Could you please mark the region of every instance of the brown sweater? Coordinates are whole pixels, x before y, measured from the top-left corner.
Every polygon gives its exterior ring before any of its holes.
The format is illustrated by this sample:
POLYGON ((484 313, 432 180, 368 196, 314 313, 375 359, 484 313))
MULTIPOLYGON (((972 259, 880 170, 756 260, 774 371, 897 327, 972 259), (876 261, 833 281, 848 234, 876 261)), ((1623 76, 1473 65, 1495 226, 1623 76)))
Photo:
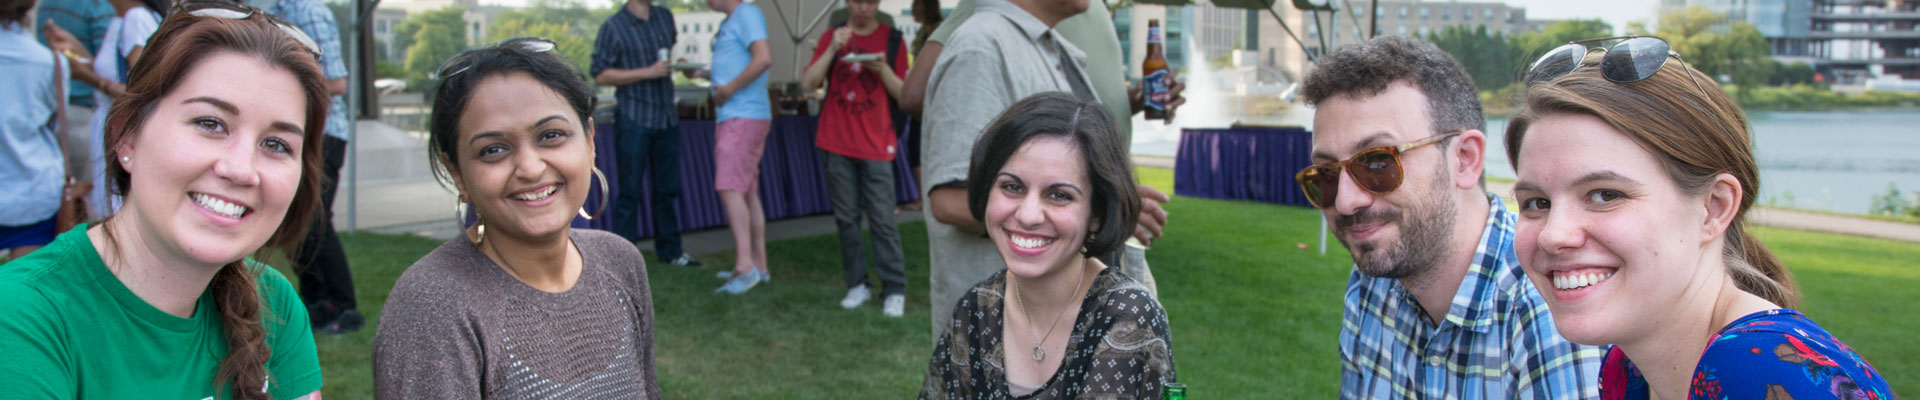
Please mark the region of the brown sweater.
POLYGON ((451 239, 411 266, 396 282, 379 322, 372 352, 376 397, 386 399, 445 398, 473 399, 488 398, 525 399, 539 398, 604 399, 661 398, 654 368, 653 317, 647 275, 641 252, 617 235, 597 230, 572 229, 570 235, 585 262, 575 286, 565 293, 548 293, 533 288, 510 276, 464 238, 451 239))

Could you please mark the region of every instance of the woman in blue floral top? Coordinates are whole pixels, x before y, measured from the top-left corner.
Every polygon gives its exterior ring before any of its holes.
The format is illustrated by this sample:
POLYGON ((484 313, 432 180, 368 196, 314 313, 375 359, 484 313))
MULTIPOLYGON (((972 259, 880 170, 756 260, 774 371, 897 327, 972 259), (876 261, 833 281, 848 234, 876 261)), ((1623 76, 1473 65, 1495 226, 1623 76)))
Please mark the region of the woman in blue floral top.
POLYGON ((1507 126, 1506 147, 1518 177, 1512 197, 1520 203, 1516 250, 1528 276, 1543 292, 1561 334, 1577 344, 1612 345, 1601 369, 1601 398, 1764 399, 1787 398, 1894 399, 1888 380, 1839 339, 1797 311, 1798 296, 1788 271, 1742 224, 1759 182, 1746 115, 1709 77, 1679 62, 1661 38, 1627 38, 1603 53, 1574 42, 1546 54, 1528 73, 1526 103, 1507 126))

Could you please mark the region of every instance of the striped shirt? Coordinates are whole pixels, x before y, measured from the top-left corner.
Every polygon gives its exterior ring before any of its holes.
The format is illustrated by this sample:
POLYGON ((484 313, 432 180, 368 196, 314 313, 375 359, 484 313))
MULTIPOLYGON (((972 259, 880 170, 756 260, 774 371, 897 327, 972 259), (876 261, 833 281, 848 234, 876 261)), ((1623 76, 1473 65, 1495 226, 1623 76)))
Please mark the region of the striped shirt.
POLYGON ((1498 196, 1489 195, 1489 217, 1473 261, 1442 323, 1435 325, 1409 292, 1395 279, 1365 276, 1356 269, 1349 279, 1340 336, 1342 374, 1341 399, 1571 399, 1598 398, 1598 372, 1604 354, 1600 348, 1575 344, 1560 337, 1543 298, 1520 268, 1513 246, 1515 215, 1506 210, 1498 196))
MULTIPOLYGON (((297 27, 312 39, 319 47, 322 53, 318 60, 324 76, 326 80, 345 79, 348 75, 348 70, 344 63, 339 32, 339 27, 333 14, 320 0, 279 0, 267 9, 268 13, 278 17, 297 27)), ((324 133, 329 136, 344 140, 349 140, 348 117, 343 95, 332 95, 324 133)))
MULTIPOLYGON (((648 67, 659 61, 661 51, 672 47, 677 41, 677 30, 671 11, 661 6, 651 6, 648 19, 643 20, 623 6, 601 26, 595 43, 591 61, 590 74, 596 76, 608 69, 638 69, 648 67)), ((616 103, 615 116, 617 120, 635 123, 645 129, 664 129, 677 125, 678 119, 674 105, 673 81, 670 77, 654 78, 616 87, 615 95, 616 103)))

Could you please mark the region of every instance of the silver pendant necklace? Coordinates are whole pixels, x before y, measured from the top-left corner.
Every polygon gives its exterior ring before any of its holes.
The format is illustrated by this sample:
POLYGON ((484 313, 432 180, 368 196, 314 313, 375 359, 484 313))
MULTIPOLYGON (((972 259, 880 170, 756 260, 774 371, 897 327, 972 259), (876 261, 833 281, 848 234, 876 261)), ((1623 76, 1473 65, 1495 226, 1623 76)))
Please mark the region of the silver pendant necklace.
MULTIPOLYGON (((1035 342, 1032 351, 1032 360, 1037 361, 1042 361, 1046 355, 1043 345, 1047 339, 1051 337, 1051 333, 1057 328, 1057 324, 1063 316, 1068 307, 1063 307, 1049 326, 1047 333, 1044 337, 1038 334, 1033 325, 1032 315, 1027 313, 1017 293, 1013 297, 1014 303, 1026 317, 1029 331, 1031 336, 1035 337, 1035 342)), ((1084 282, 1085 275, 1084 271, 1079 271, 1079 278, 1074 289, 1069 295, 1069 299, 1077 295, 1084 282)), ((1009 277, 1013 276, 1009 271, 1009 277)))

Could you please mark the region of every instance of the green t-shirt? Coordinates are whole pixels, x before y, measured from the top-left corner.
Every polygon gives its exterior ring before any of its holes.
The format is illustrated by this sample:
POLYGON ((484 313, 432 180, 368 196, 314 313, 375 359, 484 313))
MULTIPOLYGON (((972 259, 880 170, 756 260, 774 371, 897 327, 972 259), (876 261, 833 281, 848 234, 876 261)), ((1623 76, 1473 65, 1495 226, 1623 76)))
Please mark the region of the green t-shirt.
MULTIPOLYGON (((128 398, 200 400, 214 397, 216 389, 228 391, 224 383, 216 388, 214 381, 220 362, 228 352, 210 290, 201 295, 192 318, 181 318, 163 312, 135 295, 113 275, 96 251, 83 225, 57 237, 52 243, 26 257, 0 265, 0 350, 0 380, 6 381, 0 399, 123 399, 128 398)), ((281 273, 248 259, 248 265, 256 271, 263 307, 260 313, 270 351, 268 392, 276 399, 292 399, 318 390, 323 384, 309 319, 293 287, 281 273)))

